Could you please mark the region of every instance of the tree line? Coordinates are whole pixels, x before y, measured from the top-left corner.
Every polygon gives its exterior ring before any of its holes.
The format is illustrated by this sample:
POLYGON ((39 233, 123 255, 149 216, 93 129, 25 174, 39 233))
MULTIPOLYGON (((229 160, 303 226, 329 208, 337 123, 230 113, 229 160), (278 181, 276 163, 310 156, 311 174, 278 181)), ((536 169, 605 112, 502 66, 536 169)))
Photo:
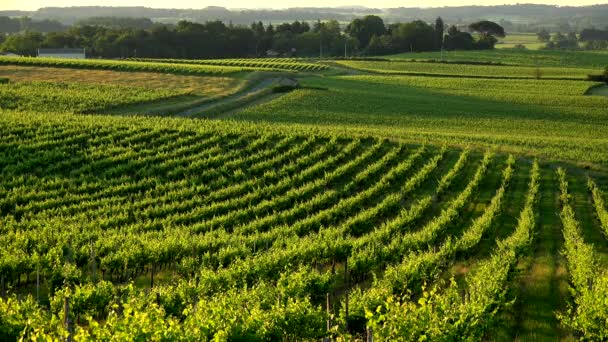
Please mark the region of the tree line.
POLYGON ((580 49, 587 50, 600 50, 608 48, 608 30, 592 29, 583 29, 577 36, 577 32, 571 31, 566 34, 559 32, 551 33, 544 29, 540 30, 537 35, 539 41, 546 43, 544 49, 555 50, 576 50, 580 49))
POLYGON ((66 29, 66 26, 59 22, 55 20, 51 20, 47 19, 43 20, 34 20, 28 17, 23 17, 13 18, 6 16, 0 16, 0 33, 10 34, 30 30, 41 32, 49 32, 62 31, 66 29))
POLYGON ((348 56, 379 55, 392 53, 463 49, 493 49, 497 37, 505 37, 504 29, 494 22, 482 21, 471 24, 463 31, 455 26, 448 27, 440 17, 432 24, 419 20, 411 22, 386 25, 380 17, 372 15, 352 20, 343 30, 337 20, 309 22, 297 21, 275 25, 256 22, 248 26, 233 25, 218 21, 199 23, 181 21, 174 25, 155 24, 138 20, 99 18, 91 19, 65 29, 44 33, 32 30, 0 36, 0 50, 27 56, 35 56, 37 48, 86 48, 90 56, 112 58, 146 57, 155 58, 184 58, 188 59, 280 56, 348 56), (138 28, 128 26, 134 22, 139 24, 138 28))

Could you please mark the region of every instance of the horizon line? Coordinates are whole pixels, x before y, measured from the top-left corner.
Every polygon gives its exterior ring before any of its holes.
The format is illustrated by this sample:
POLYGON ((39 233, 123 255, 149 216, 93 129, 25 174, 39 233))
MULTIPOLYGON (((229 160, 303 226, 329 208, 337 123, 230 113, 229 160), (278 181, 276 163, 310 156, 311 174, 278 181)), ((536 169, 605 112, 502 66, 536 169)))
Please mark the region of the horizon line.
POLYGON ((518 6, 542 6, 562 8, 576 8, 600 6, 607 6, 608 2, 602 3, 583 5, 565 5, 541 3, 508 3, 497 5, 463 5, 451 6, 407 7, 403 6, 397 7, 369 7, 360 5, 328 7, 317 7, 313 6, 293 7, 277 8, 267 7, 237 7, 233 8, 222 6, 211 5, 199 8, 185 7, 160 7, 138 6, 52 6, 40 7, 37 9, 28 10, 20 9, 0 9, 0 12, 9 11, 34 12, 45 9, 89 8, 138 8, 164 10, 204 10, 210 8, 220 8, 232 11, 282 11, 302 9, 345 9, 377 10, 408 9, 437 9, 467 7, 495 7, 518 6))

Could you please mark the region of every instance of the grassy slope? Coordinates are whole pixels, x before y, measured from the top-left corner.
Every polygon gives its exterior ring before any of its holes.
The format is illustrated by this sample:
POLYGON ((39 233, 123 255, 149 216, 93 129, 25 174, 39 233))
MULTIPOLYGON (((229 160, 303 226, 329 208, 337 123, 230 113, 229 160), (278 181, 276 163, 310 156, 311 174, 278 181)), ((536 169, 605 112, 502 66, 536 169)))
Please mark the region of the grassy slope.
POLYGON ((394 60, 390 62, 378 61, 358 61, 338 61, 338 63, 347 67, 369 72, 390 74, 431 75, 454 76, 464 76, 494 78, 551 79, 576 79, 585 80, 589 74, 600 74, 602 69, 596 68, 581 68, 543 67, 537 68, 533 66, 489 65, 473 65, 449 63, 439 63, 415 62, 394 60))
POLYGON ((608 127, 604 110, 608 105, 608 98, 582 95, 592 83, 563 81, 481 80, 461 78, 447 79, 443 78, 379 76, 350 76, 343 77, 307 78, 302 84, 327 89, 323 90, 304 89, 296 91, 271 102, 245 110, 233 117, 240 120, 280 123, 293 123, 321 125, 338 125, 345 128, 370 131, 389 136, 404 138, 428 139, 434 141, 448 141, 453 144, 476 144, 484 146, 498 145, 502 149, 548 156, 552 158, 601 163, 608 162, 608 127))

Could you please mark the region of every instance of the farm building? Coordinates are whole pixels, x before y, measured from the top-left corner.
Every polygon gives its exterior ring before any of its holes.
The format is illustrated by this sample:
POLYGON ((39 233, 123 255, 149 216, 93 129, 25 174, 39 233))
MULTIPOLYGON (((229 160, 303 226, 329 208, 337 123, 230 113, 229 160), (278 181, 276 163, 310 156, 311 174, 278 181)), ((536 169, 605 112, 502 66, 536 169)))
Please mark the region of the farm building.
POLYGON ((39 48, 37 52, 38 52, 38 57, 55 58, 61 58, 82 59, 86 58, 86 48, 65 48, 51 49, 39 48))

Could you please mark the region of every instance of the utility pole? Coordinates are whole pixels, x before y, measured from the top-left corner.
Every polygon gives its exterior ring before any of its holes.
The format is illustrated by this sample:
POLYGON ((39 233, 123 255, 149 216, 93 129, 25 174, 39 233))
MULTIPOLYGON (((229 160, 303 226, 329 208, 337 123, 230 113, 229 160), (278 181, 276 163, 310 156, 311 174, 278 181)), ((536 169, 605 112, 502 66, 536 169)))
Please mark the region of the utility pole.
POLYGON ((319 57, 321 60, 323 55, 322 34, 322 28, 320 19, 318 19, 319 37, 320 35, 319 42, 319 57))

